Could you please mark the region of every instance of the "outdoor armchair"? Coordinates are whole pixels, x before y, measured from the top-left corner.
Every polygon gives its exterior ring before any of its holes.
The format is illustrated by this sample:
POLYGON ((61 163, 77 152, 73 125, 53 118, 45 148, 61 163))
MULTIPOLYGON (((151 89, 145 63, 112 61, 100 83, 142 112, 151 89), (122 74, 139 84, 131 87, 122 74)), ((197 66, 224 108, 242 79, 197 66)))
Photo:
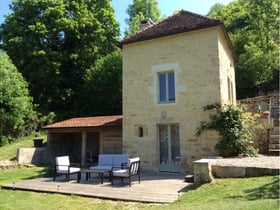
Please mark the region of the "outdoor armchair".
POLYGON ((70 180, 70 175, 73 174, 77 174, 77 178, 78 182, 80 178, 81 173, 80 175, 81 170, 80 167, 71 167, 70 164, 69 156, 58 156, 60 157, 56 157, 55 160, 54 174, 53 179, 55 182, 56 175, 59 174, 65 174, 67 182, 68 181, 70 180))
POLYGON ((122 168, 118 170, 113 170, 111 176, 112 185, 114 185, 114 178, 117 177, 121 178, 122 181, 122 183, 124 178, 128 178, 129 182, 129 186, 131 186, 131 177, 136 176, 138 176, 138 181, 140 184, 140 159, 138 156, 137 158, 133 158, 129 159, 128 163, 126 164, 122 164, 122 168))

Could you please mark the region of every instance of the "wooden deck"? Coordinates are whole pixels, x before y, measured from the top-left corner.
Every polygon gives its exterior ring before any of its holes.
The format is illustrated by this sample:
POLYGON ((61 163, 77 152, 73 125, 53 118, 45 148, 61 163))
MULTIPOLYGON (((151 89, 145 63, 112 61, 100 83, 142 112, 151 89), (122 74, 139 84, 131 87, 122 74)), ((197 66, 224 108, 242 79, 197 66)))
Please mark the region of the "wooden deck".
POLYGON ((76 175, 72 176, 70 182, 65 182, 65 177, 58 177, 56 181, 53 181, 52 178, 42 178, 23 181, 16 183, 6 184, 0 187, 7 189, 22 190, 27 190, 41 192, 53 193, 70 194, 91 197, 107 199, 138 202, 157 203, 168 203, 176 201, 179 197, 181 193, 185 192, 190 183, 184 182, 184 176, 180 174, 152 173, 141 173, 141 184, 138 183, 137 176, 133 180, 130 188, 124 179, 124 184, 119 180, 114 181, 114 186, 109 182, 108 177, 104 177, 104 183, 100 185, 100 177, 97 175, 86 181, 84 176, 79 184, 76 180, 76 175))
MULTIPOLYGON (((100 185, 100 177, 96 174, 86 182, 85 172, 83 173, 81 182, 77 183, 77 179, 76 175, 73 175, 70 182, 66 182, 64 177, 57 177, 56 182, 51 178, 42 178, 22 181, 17 183, 13 183, 2 185, 2 188, 14 190, 27 190, 41 192, 54 193, 69 194, 106 199, 138 202, 155 203, 168 203, 176 201, 182 193, 186 192, 191 183, 184 182, 184 174, 168 173, 141 173, 141 184, 138 183, 137 177, 134 178, 130 188, 127 184, 122 184, 120 180, 114 181, 114 186, 109 182, 108 177, 104 176, 104 183, 100 185)), ((215 165, 222 166, 231 166, 238 168, 252 168, 272 169, 279 173, 280 165, 280 156, 260 156, 253 158, 236 158, 218 159, 215 165)), ((229 169, 226 167, 225 167, 224 171, 229 169)))

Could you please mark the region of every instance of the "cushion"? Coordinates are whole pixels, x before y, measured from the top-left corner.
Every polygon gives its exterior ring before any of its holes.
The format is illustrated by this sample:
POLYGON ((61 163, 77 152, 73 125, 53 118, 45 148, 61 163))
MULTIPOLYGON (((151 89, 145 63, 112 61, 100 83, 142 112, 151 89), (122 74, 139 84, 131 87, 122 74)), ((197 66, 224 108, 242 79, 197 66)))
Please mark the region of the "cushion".
POLYGON ((68 166, 70 166, 69 156, 59 156, 61 157, 57 157, 55 158, 56 166, 57 170, 60 171, 64 171, 64 170, 68 171, 68 166))
POLYGON ((70 171, 69 169, 70 173, 76 173, 80 171, 80 168, 76 167, 70 167, 70 171))
POLYGON ((117 170, 112 172, 113 174, 113 176, 128 177, 129 175, 129 173, 127 169, 119 169, 121 170, 117 170))
POLYGON ((99 157, 98 161, 98 165, 108 166, 112 166, 113 162, 113 155, 111 154, 100 154, 99 157))
POLYGON ((106 171, 111 171, 112 170, 112 166, 93 166, 89 168, 89 169, 93 171, 97 172, 101 171, 99 172, 106 171))
POLYGON ((118 155, 114 155, 113 158, 113 167, 117 167, 121 168, 121 164, 126 163, 128 163, 129 158, 128 154, 116 154, 118 155))
MULTIPOLYGON (((70 167, 69 169, 69 173, 76 173, 80 171, 80 168, 74 167, 70 167)), ((66 168, 61 168, 57 170, 57 173, 68 173, 68 167, 66 168)))
POLYGON ((59 156, 61 157, 56 157, 56 165, 60 165, 69 166, 70 164, 69 156, 59 156))

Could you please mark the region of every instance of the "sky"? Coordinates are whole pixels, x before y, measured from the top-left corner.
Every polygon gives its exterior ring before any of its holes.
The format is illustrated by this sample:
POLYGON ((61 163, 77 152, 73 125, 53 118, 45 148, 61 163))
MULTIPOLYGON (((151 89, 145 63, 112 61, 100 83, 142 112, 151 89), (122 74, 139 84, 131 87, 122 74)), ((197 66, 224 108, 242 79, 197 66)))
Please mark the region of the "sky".
MULTIPOLYGON (((185 10, 202 15, 206 15, 214 4, 219 3, 226 5, 229 3, 233 1, 234 0, 158 0, 158 6, 161 12, 162 17, 163 16, 169 16, 173 14, 175 12, 179 10, 185 10)), ((125 19, 129 17, 128 16, 126 12, 128 5, 133 3, 133 0, 112 0, 112 4, 115 11, 115 15, 117 20, 120 24, 120 27, 122 34, 127 26, 125 22, 125 19)), ((13 0, 0 0, 0 24, 4 22, 4 15, 8 13, 10 13, 8 4, 9 5, 12 1, 13 0)))

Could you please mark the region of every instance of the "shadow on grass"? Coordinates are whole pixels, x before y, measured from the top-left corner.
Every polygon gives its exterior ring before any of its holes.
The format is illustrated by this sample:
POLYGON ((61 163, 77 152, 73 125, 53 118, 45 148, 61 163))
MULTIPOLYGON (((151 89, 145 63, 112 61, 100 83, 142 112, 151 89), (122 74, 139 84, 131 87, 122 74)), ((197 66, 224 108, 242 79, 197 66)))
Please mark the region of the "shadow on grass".
POLYGON ((195 190, 201 186, 202 185, 198 185, 191 183, 193 184, 190 184, 183 188, 178 191, 178 193, 187 192, 188 191, 195 190))
POLYGON ((245 191, 246 195, 246 199, 250 200, 267 199, 278 199, 279 197, 279 176, 275 176, 273 179, 273 181, 267 184, 260 186, 262 187, 255 188, 248 190, 245 191))
POLYGON ((271 182, 258 187, 242 191, 246 194, 243 196, 232 196, 226 198, 235 199, 242 198, 250 201, 262 199, 279 199, 279 176, 274 176, 272 181, 271 182))
POLYGON ((48 166, 39 167, 42 169, 40 170, 33 174, 35 175, 23 178, 23 180, 35 179, 36 178, 45 178, 52 177, 53 175, 53 167, 52 165, 48 165, 48 166))

